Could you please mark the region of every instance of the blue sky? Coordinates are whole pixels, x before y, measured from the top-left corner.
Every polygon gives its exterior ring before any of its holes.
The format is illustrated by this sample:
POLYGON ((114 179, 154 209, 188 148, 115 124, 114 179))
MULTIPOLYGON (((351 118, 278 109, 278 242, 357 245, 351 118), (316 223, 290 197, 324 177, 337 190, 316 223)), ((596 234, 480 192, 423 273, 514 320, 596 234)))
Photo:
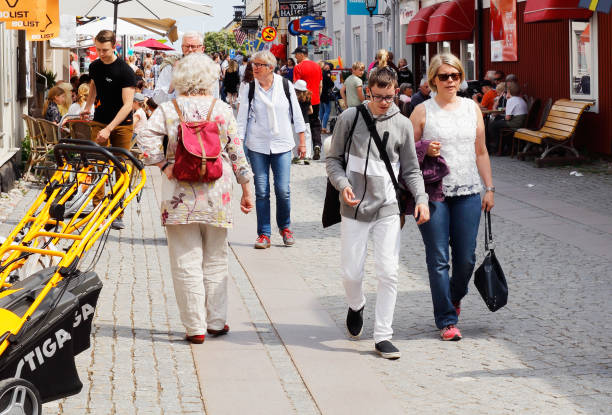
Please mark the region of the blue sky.
POLYGON ((203 32, 217 31, 224 27, 233 17, 233 6, 244 4, 239 0, 194 0, 202 3, 211 5, 212 7, 214 17, 201 16, 178 18, 177 22, 178 30, 184 32, 192 30, 203 32))

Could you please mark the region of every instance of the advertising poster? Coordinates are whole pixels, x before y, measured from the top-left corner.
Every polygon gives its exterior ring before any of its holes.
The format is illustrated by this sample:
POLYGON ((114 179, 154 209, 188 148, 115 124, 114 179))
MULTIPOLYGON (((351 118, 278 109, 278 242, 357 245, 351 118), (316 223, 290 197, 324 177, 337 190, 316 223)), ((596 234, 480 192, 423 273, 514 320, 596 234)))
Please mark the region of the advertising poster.
POLYGON ((518 61, 517 44, 516 4, 516 0, 490 0, 491 39, 491 62, 518 61))

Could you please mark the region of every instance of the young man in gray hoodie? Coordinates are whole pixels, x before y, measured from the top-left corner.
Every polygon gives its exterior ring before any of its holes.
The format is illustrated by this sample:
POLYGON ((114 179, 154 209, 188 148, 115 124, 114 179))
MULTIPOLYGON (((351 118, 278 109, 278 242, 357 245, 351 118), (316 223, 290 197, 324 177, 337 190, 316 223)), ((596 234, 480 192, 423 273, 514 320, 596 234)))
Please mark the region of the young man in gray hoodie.
MULTIPOLYGON (((341 206, 341 261, 343 281, 349 307, 346 324, 351 336, 358 337, 362 331, 365 300, 362 284, 369 234, 374 244, 375 266, 378 284, 375 312, 374 338, 376 351, 384 358, 395 359, 400 358, 400 352, 390 341, 393 333, 392 324, 397 292, 401 225, 395 189, 389 173, 365 121, 357 108, 349 108, 340 114, 334 129, 330 151, 326 159, 327 174, 333 186, 340 192, 341 206)), ((393 102, 398 91, 396 75, 393 71, 384 68, 373 71, 369 78, 367 91, 372 99, 363 103, 374 123, 386 151, 396 177, 400 175, 414 196, 416 203, 414 215, 419 225, 429 220, 428 198, 416 154, 412 124, 393 102)))

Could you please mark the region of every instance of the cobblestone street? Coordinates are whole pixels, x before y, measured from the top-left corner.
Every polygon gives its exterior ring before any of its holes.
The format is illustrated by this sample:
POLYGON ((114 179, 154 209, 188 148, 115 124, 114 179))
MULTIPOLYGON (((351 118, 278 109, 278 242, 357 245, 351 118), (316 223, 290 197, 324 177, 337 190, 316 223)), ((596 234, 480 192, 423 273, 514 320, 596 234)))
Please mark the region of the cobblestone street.
MULTIPOLYGON (((371 254, 366 265, 366 290, 365 327, 360 341, 348 340, 345 327, 346 305, 339 270, 339 226, 323 230, 319 221, 326 180, 324 162, 292 166, 292 225, 297 241, 294 247, 285 249, 273 224, 272 249, 255 252, 255 215, 236 214, 236 227, 230 234, 230 335, 206 341, 203 345, 189 346, 183 338, 171 281, 164 230, 160 223, 156 192, 160 173, 148 168, 150 175, 139 207, 134 201, 127 209, 125 231, 112 231, 96 270, 105 283, 94 320, 92 348, 76 359, 84 389, 79 395, 44 405, 44 414, 192 414, 293 413, 299 414, 382 413, 427 414, 608 414, 612 405, 612 358, 607 323, 612 312, 610 280, 612 275, 612 175, 575 167, 535 168, 532 163, 493 157, 493 174, 497 192, 492 224, 499 257, 511 290, 507 307, 490 314, 473 285, 463 302, 459 325, 465 338, 459 342, 441 342, 434 321, 421 235, 411 220, 403 230, 399 288, 394 324, 394 342, 403 354, 397 362, 380 359, 373 351, 373 313, 376 284, 371 254), (352 402, 364 402, 358 410, 352 402)), ((6 235, 40 190, 31 187, 11 210, 0 231, 6 235)), ((481 226, 476 262, 481 263, 484 251, 481 226)))

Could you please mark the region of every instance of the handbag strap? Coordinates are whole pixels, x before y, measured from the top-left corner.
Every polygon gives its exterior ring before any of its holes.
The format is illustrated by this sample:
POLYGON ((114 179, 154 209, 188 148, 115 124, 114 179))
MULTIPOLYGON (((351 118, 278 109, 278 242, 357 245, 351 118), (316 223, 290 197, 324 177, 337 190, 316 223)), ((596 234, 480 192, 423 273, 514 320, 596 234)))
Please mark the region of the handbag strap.
POLYGON ((493 239, 491 225, 491 216, 490 211, 485 211, 485 250, 488 251, 494 251, 495 247, 495 243, 493 239))
MULTIPOLYGON (((387 152, 385 148, 379 135, 375 125, 375 121, 370 115, 364 104, 360 104, 357 108, 362 115, 378 149, 380 156, 383 161, 390 176, 394 187, 397 191, 399 189, 399 185, 393 169, 387 152)), ((385 132, 385 138, 389 137, 388 136, 388 132, 385 132)))

